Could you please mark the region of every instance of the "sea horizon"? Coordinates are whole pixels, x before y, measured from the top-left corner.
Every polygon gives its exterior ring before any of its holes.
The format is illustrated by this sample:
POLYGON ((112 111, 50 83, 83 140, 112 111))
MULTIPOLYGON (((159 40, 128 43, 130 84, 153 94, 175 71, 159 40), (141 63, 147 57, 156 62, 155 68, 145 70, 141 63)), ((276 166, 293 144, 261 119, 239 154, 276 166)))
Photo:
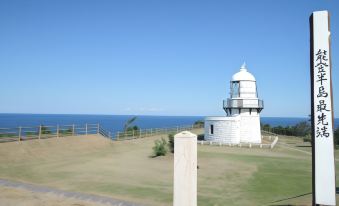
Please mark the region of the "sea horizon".
MULTIPOLYGON (((118 116, 160 116, 179 117, 198 117, 217 116, 226 116, 224 115, 177 115, 159 114, 109 114, 91 113, 86 114, 84 113, 41 113, 14 113, 9 112, 11 113, 6 112, 2 113, 0 111, 0 115, 6 114, 25 115, 90 115, 97 116, 95 115, 106 116, 113 116, 111 115, 118 116)), ((264 116, 260 115, 260 117, 271 118, 308 118, 308 115, 304 116, 264 116)), ((335 117, 335 119, 338 119, 339 117, 335 117)))
MULTIPOLYGON (((106 115, 98 114, 41 114, 19 113, 0 113, 0 128, 12 128, 21 126, 28 127, 34 127, 40 125, 50 126, 55 125, 65 125, 74 124, 78 125, 93 124, 100 124, 104 129, 113 133, 124 130, 123 129, 125 122, 132 117, 137 116, 137 118, 133 125, 135 125, 142 129, 174 127, 177 126, 192 125, 195 121, 204 120, 205 116, 179 116, 157 115, 114 115, 104 114, 106 115)), ((269 124, 272 126, 292 126, 300 122, 309 120, 309 117, 271 117, 261 116, 261 124, 269 124)), ((339 127, 339 119, 335 118, 334 128, 339 127)))

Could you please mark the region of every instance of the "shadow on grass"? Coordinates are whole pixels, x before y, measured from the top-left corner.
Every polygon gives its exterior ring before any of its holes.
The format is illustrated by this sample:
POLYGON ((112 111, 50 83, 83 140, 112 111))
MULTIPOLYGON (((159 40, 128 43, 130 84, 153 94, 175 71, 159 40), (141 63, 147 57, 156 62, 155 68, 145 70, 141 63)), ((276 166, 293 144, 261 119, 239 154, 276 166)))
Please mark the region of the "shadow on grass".
MULTIPOLYGON (((282 199, 272 202, 269 203, 269 205, 280 206, 297 206, 293 204, 274 204, 276 203, 284 201, 289 200, 296 198, 301 197, 308 195, 310 195, 313 193, 309 192, 311 193, 307 193, 295 196, 282 199)), ((339 193, 338 189, 339 191, 339 188, 337 188, 337 193, 338 191, 339 193)))
POLYGON ((158 157, 159 158, 167 156, 165 155, 156 155, 153 154, 148 156, 150 158, 157 158, 158 157))
MULTIPOLYGON (((279 200, 269 203, 269 205, 274 206, 296 206, 298 205, 290 204, 274 204, 282 201, 283 201, 292 199, 308 195, 312 195, 312 193, 304 193, 306 194, 299 195, 292 197, 287 198, 279 200)), ((336 194, 339 194, 339 187, 336 187, 336 194)))
POLYGON ((313 146, 307 145, 298 145, 295 147, 307 147, 308 148, 313 146))

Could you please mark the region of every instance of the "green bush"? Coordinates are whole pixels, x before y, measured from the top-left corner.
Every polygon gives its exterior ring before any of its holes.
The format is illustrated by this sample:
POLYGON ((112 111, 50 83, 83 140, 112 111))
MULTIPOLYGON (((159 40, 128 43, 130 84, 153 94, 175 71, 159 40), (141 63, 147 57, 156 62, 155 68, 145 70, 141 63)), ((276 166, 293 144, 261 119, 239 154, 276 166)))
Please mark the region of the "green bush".
POLYGON ((62 130, 59 130, 59 136, 63 136, 72 135, 72 133, 73 133, 71 128, 64 130, 60 129, 62 130))
POLYGON ((174 134, 169 134, 168 137, 168 146, 169 148, 171 153, 174 153, 174 134))
POLYGON ((268 124, 261 124, 261 129, 265 131, 272 132, 276 134, 291 136, 294 136, 303 137, 311 134, 311 125, 309 122, 305 121, 301 122, 300 122, 293 126, 289 126, 283 127, 279 125, 279 126, 272 127, 268 124))
POLYGON ((27 137, 38 136, 39 134, 39 132, 24 132, 24 133, 27 137))
POLYGON ((197 136, 197 140, 202 141, 204 140, 204 134, 200 134, 197 136))
POLYGON ((151 149, 153 149, 153 153, 154 157, 161 156, 165 156, 167 154, 168 150, 167 143, 165 139, 163 138, 160 139, 162 140, 155 140, 155 146, 151 149))
POLYGON ((52 133, 46 126, 42 125, 41 126, 41 133, 44 134, 51 134, 52 133))
POLYGON ((197 120, 199 121, 194 122, 194 127, 198 127, 199 128, 204 127, 204 121, 202 120, 197 120))
POLYGON ((303 137, 303 139, 304 142, 310 142, 312 146, 312 138, 310 134, 309 134, 303 137))
POLYGON ((337 127, 334 132, 334 143, 335 145, 339 145, 339 127, 337 127))
POLYGON ((137 126, 131 126, 127 128, 125 132, 125 134, 132 136, 132 135, 137 136, 140 134, 140 128, 137 126))

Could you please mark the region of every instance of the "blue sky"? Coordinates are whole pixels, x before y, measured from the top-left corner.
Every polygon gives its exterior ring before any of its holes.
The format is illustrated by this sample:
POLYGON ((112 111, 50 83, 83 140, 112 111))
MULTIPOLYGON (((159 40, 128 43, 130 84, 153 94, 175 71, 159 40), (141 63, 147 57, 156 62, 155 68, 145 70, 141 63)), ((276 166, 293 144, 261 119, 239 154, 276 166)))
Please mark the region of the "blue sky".
POLYGON ((223 115, 222 100, 228 98, 229 82, 232 76, 245 60, 249 70, 257 79, 259 95, 266 103, 262 116, 305 117, 310 113, 309 42, 309 26, 308 19, 312 11, 328 9, 331 13, 332 53, 334 106, 335 116, 339 118, 339 3, 335 1, 308 0, 288 1, 206 1, 131 1, 127 0, 115 1, 74 0, 63 1, 1 0, 0 5, 0 90, 1 94, 0 113, 46 113, 79 114, 125 114, 168 115, 223 115))

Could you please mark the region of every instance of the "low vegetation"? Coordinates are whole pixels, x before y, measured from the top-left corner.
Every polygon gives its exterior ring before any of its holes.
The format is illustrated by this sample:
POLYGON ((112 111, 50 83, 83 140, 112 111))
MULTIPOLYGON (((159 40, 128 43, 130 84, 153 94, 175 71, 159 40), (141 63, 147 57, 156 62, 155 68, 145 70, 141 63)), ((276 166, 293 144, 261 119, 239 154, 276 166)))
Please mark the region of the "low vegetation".
POLYGON ((174 134, 169 134, 168 137, 168 146, 171 153, 174 153, 174 134))
POLYGON ((339 145, 339 127, 335 129, 337 130, 334 131, 334 136, 336 146, 337 145, 339 145))
POLYGON ((199 128, 200 128, 204 127, 204 121, 202 120, 197 120, 199 121, 195 121, 194 126, 194 127, 199 128))
POLYGON ((280 126, 271 127, 271 125, 267 124, 262 125, 261 128, 262 130, 275 133, 276 134, 282 135, 291 136, 303 137, 309 134, 311 134, 311 127, 310 123, 306 121, 303 121, 293 126, 288 126, 284 127, 280 126))
MULTIPOLYGON (((274 133, 280 135, 293 136, 300 137, 302 138, 304 142, 312 142, 311 134, 312 130, 310 122, 304 121, 303 121, 293 126, 285 126, 287 127, 277 126, 273 127, 268 124, 261 125, 261 129, 265 131, 274 133)), ((335 145, 339 145, 339 127, 334 130, 334 141, 335 145)))
POLYGON ((71 128, 68 129, 60 130, 59 131, 59 136, 68 136, 73 134, 73 132, 71 128))
POLYGON ((41 125, 41 134, 51 134, 52 133, 50 129, 47 129, 49 128, 43 125, 41 125))
POLYGON ((154 141, 154 145, 155 144, 152 149, 153 149, 153 157, 161 156, 165 156, 166 155, 168 151, 168 148, 167 141, 163 138, 159 139, 158 139, 154 141))

